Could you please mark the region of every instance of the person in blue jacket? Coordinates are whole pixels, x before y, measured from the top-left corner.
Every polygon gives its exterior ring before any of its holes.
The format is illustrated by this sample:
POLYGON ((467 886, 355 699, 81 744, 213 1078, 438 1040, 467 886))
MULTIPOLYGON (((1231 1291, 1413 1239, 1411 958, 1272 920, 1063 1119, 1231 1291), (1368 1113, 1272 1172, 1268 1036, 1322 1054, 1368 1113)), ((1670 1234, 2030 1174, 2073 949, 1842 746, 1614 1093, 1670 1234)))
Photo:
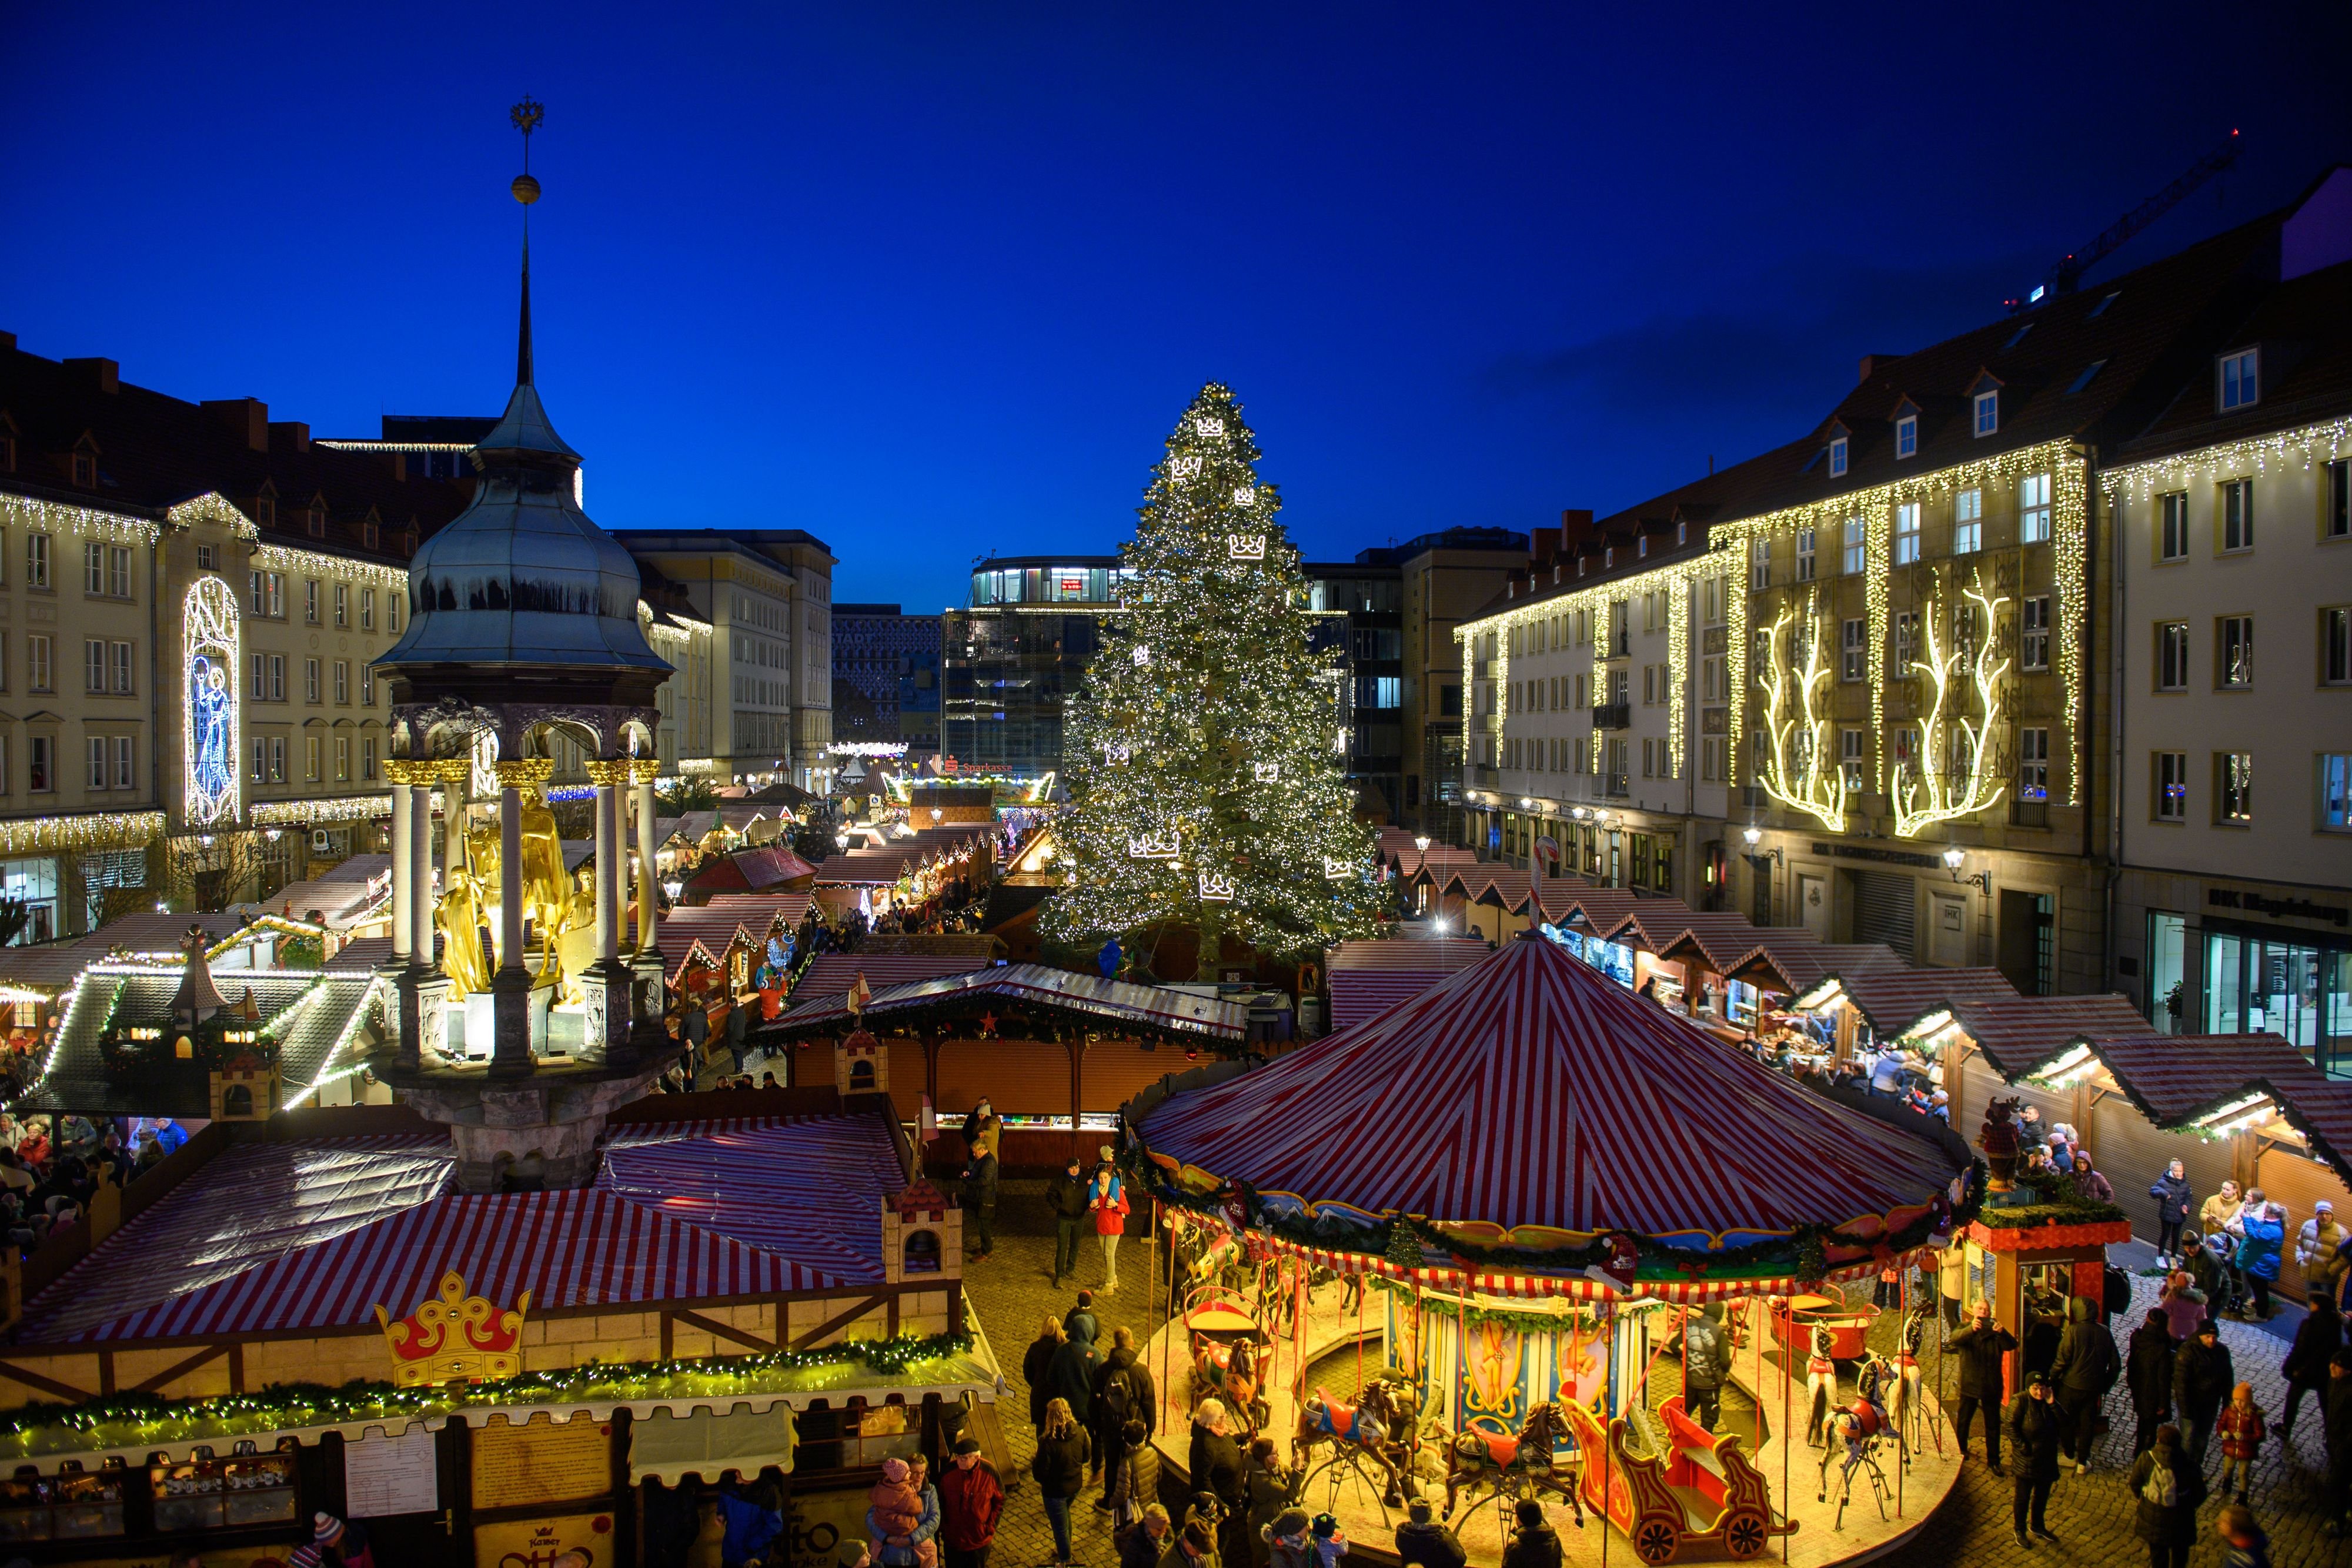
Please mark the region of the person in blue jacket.
POLYGON ((2234 1261, 2246 1281, 2252 1298, 2254 1316, 2260 1321, 2267 1321, 2272 1315, 2268 1294, 2279 1273, 2284 1234, 2284 1217, 2280 1206, 2268 1203, 2260 1188, 2251 1190, 2241 1217, 2242 1238, 2234 1261))

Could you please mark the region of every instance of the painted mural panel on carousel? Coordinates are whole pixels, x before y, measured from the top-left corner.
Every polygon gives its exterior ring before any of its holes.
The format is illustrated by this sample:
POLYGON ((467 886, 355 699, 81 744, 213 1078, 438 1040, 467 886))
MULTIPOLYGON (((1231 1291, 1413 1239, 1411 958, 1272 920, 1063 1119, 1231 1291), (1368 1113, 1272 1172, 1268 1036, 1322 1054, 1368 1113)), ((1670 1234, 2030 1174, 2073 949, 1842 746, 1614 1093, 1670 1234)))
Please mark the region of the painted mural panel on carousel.
POLYGON ((1466 1306, 1453 1295, 1431 1292, 1416 1299, 1401 1291, 1382 1291, 1385 1367, 1412 1380, 1422 1392, 1424 1414, 1438 1416, 1449 1429, 1475 1428, 1501 1434, 1517 1433, 1532 1407, 1553 1401, 1589 1404, 1601 1397, 1608 1386, 1602 1327, 1590 1310, 1561 1312, 1556 1328, 1536 1328, 1525 1321, 1530 1303, 1472 1297, 1466 1306), (1480 1318, 1481 1306, 1512 1312, 1513 1319, 1480 1318))

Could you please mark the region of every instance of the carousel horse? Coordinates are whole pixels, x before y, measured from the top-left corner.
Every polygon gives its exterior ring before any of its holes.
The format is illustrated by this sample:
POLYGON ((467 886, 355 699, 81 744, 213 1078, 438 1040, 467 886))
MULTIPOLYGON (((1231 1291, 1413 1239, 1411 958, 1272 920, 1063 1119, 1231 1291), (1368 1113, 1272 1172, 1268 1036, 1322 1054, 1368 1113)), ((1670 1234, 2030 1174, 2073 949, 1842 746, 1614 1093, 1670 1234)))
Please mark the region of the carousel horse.
POLYGON ((1299 1473, 1298 1490, 1304 1496, 1309 1461, 1322 1446, 1332 1445, 1335 1450, 1328 1463, 1370 1461, 1384 1477, 1383 1505, 1397 1506, 1410 1494, 1410 1450, 1417 1437, 1418 1396, 1412 1385, 1394 1377, 1378 1376, 1366 1384, 1353 1406, 1333 1400, 1320 1386, 1301 1405, 1292 1443, 1293 1462, 1299 1473))
POLYGON ((1564 1414, 1556 1402, 1543 1401, 1531 1406, 1517 1434, 1502 1434, 1473 1427, 1455 1433, 1449 1443, 1445 1505, 1441 1519, 1451 1521, 1459 1493, 1466 1487, 1486 1487, 1486 1495, 1500 1500, 1507 1491, 1516 1496, 1523 1485, 1528 1492, 1550 1492, 1565 1497, 1574 1510, 1577 1527, 1583 1528, 1584 1517, 1576 1472, 1581 1459, 1571 1462, 1564 1478, 1556 1472, 1556 1449, 1572 1436, 1564 1414))
POLYGON ((1203 1343, 1198 1349, 1194 1367, 1194 1386, 1221 1399, 1253 1435, 1270 1417, 1270 1411, 1260 1395, 1260 1382, 1255 1366, 1256 1353, 1250 1340, 1203 1343))
POLYGON ((1827 1440, 1825 1427, 1838 1398, 1838 1376, 1833 1356, 1834 1340, 1828 1327, 1815 1327, 1811 1338, 1811 1354, 1807 1364, 1807 1400, 1809 1417, 1806 1434, 1808 1447, 1825 1448, 1827 1440))
POLYGON ((1935 1306, 1931 1300, 1914 1307, 1900 1332, 1896 1362, 1897 1376, 1889 1396, 1890 1415, 1907 1465, 1912 1452, 1918 1447, 1917 1427, 1923 1416, 1921 1392, 1922 1372, 1919 1361, 1935 1306))
MULTIPOLYGON (((1880 1441, 1895 1432, 1894 1424, 1877 1396, 1892 1383, 1899 1387, 1899 1380, 1889 1364, 1873 1359, 1858 1369, 1856 1396, 1851 1405, 1832 1413, 1826 1422, 1828 1436, 1843 1447, 1843 1462, 1839 1469, 1841 1492, 1833 1528, 1841 1528, 1844 1508, 1851 1500, 1853 1479, 1858 1470, 1866 1475, 1883 1516, 1887 1487, 1876 1456, 1880 1441)), ((1827 1501, 1829 1467, 1839 1458, 1836 1448, 1825 1448, 1818 1473, 1817 1501, 1827 1501)))

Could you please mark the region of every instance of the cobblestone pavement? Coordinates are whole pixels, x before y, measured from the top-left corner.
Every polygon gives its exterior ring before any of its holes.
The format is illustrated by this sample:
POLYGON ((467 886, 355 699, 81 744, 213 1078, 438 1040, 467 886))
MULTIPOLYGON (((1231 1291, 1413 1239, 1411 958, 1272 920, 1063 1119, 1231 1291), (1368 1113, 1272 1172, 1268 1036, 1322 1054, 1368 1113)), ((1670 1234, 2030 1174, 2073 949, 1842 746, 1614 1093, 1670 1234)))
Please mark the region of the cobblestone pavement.
MULTIPOLYGON (((2120 1383, 2108 1400, 2109 1427, 2087 1474, 2066 1473, 2053 1490, 2047 1517, 2061 1542, 2021 1552, 2011 1533, 2011 1484, 1985 1469, 1979 1436, 1958 1484, 1922 1532, 1878 1561, 1897 1568, 1975 1568, 1981 1564, 2030 1563, 2051 1568, 2142 1563, 2147 1549, 2133 1532, 2135 1502, 2126 1484, 2134 1417, 2120 1383)), ((990 1260, 969 1270, 965 1286, 1004 1370, 1010 1391, 1000 1408, 1018 1484, 1008 1505, 991 1568, 1041 1568, 1054 1558, 1051 1536, 1027 1467, 1035 1449, 1020 1361, 1047 1312, 1058 1317, 1075 1304, 1076 1289, 1098 1284, 1102 1262, 1090 1237, 1081 1249, 1079 1280, 1050 1290, 1053 1241, 1042 1201, 1008 1196, 998 1210, 996 1249, 990 1260)), ((2274 1430, 2257 1460, 2251 1504, 2270 1538, 2274 1568, 2352 1568, 2352 1545, 2321 1535, 2322 1427, 2307 1399, 2290 1454, 2274 1436, 2285 1393, 2277 1367, 2286 1347, 2262 1326, 2225 1321, 2221 1329, 2241 1381, 2250 1382, 2274 1430)), ((1147 1267, 1139 1237, 1123 1244, 1123 1291, 1095 1303, 1106 1334, 1124 1322, 1143 1343, 1163 1319, 1146 1306, 1147 1267)), ((1073 1508, 1074 1555, 1087 1568, 1108 1568, 1117 1561, 1105 1515, 1090 1506, 1097 1486, 1073 1508)), ((1336 1394, 1355 1389, 1354 1354, 1343 1353, 1325 1358, 1312 1370, 1336 1394)), ((2190 1558, 2200 1567, 2221 1563, 2221 1545, 2210 1531, 2221 1500, 2216 1497, 2200 1511, 2200 1539, 2190 1558)), ((2119 1349, 2155 1299, 2156 1280, 2136 1278, 2134 1309, 2114 1320, 2119 1349)), ((1661 1359, 1652 1375, 1651 1399, 1661 1400, 1678 1390, 1677 1364, 1661 1359)), ((1753 1415, 1727 1388, 1726 1415, 1744 1427, 1753 1415)), ((2219 1472, 2219 1443, 2208 1456, 2208 1477, 2219 1472)), ((1877 1336, 1892 1343, 1893 1313, 1877 1336)))

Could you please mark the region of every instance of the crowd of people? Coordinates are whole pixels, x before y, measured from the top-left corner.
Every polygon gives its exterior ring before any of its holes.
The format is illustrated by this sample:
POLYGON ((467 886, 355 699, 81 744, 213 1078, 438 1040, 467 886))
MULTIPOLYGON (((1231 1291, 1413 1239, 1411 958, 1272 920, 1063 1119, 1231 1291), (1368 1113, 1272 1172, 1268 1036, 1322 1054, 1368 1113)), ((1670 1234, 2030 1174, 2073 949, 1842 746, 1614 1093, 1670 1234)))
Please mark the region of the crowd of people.
POLYGON ((122 1187, 185 1144, 188 1134, 168 1117, 109 1118, 95 1122, 77 1113, 15 1116, 0 1112, 0 1231, 21 1255, 28 1255, 57 1231, 79 1222, 103 1185, 122 1187))

